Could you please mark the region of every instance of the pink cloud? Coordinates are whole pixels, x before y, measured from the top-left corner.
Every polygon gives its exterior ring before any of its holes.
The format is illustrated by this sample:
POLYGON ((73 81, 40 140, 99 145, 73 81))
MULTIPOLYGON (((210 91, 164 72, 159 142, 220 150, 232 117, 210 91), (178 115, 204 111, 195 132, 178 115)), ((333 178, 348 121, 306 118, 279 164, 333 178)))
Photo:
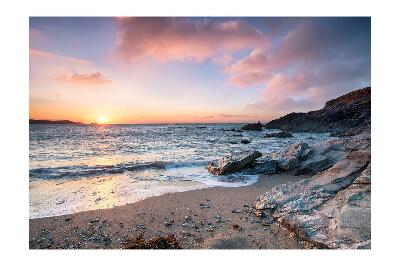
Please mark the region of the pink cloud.
POLYGON ((225 64, 224 71, 230 75, 228 82, 233 85, 241 87, 245 87, 258 84, 265 82, 269 75, 269 71, 270 67, 269 62, 268 53, 266 49, 254 49, 248 56, 233 63, 229 64, 225 64))
POLYGON ((99 72, 94 72, 96 73, 82 74, 77 73, 67 74, 60 74, 55 78, 56 80, 74 84, 85 85, 93 86, 96 85, 104 85, 109 83, 113 81, 107 79, 99 72))
POLYGON ((222 55, 220 55, 213 58, 212 61, 215 64, 221 65, 225 66, 231 64, 236 61, 238 60, 231 55, 232 54, 225 53, 222 55))
POLYGON ((36 58, 41 59, 45 58, 50 59, 56 59, 84 65, 90 65, 91 63, 87 61, 71 57, 54 54, 39 50, 35 49, 29 48, 29 54, 30 58, 36 58))
POLYGON ((118 43, 118 48, 120 56, 126 60, 133 61, 143 57, 150 57, 160 61, 171 60, 195 60, 200 61, 213 56, 219 53, 233 52, 248 48, 262 47, 266 45, 267 41, 264 35, 258 30, 241 20, 219 21, 213 21, 205 19, 165 18, 145 18, 121 18, 117 20, 119 36, 118 43))

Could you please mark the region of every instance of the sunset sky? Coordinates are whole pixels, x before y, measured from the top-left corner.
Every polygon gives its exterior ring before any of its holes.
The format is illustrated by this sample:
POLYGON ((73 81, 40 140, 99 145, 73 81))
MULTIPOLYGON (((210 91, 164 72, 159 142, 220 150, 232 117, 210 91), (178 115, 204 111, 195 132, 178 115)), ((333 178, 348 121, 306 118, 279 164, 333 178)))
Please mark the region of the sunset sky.
POLYGON ((66 119, 85 122, 122 123, 236 122, 268 121, 290 112, 308 111, 321 108, 325 101, 355 89, 371 85, 371 36, 370 18, 146 18, 40 18, 30 18, 29 28, 30 88, 30 119, 66 119))

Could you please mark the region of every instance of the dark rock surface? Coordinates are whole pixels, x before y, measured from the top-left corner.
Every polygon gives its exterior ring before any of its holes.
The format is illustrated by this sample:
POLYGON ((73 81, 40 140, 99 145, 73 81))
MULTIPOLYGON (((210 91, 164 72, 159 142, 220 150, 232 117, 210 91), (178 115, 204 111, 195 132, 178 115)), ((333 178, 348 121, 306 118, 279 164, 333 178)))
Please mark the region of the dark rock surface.
POLYGON ((293 136, 290 132, 283 131, 279 132, 268 133, 264 136, 267 138, 286 138, 293 137, 293 136))
POLYGON ((223 158, 217 162, 212 163, 207 166, 209 172, 215 175, 222 175, 232 173, 243 169, 253 164, 256 159, 262 156, 261 152, 255 151, 245 151, 243 152, 235 153, 230 155, 223 158))
POLYGON ((250 140, 246 139, 242 139, 241 142, 243 144, 249 144, 250 142, 250 140))
POLYGON ((245 125, 241 127, 241 130, 254 131, 262 131, 262 125, 260 121, 258 123, 248 124, 245 125))
POLYGON ((345 132, 354 129, 360 129, 369 126, 371 121, 371 87, 367 87, 362 89, 356 90, 335 99, 326 102, 324 108, 319 110, 306 113, 291 113, 278 119, 271 121, 265 125, 266 128, 271 129, 279 129, 294 132, 345 132))
POLYGON ((304 158, 304 152, 309 149, 309 145, 307 143, 301 142, 302 143, 297 143, 290 146, 288 148, 283 154, 279 161, 278 160, 279 166, 279 168, 283 170, 290 170, 299 167, 301 159, 304 158))
POLYGON ((246 174, 268 174, 266 175, 274 174, 278 172, 278 162, 275 160, 266 160, 256 164, 255 167, 246 171, 246 174))

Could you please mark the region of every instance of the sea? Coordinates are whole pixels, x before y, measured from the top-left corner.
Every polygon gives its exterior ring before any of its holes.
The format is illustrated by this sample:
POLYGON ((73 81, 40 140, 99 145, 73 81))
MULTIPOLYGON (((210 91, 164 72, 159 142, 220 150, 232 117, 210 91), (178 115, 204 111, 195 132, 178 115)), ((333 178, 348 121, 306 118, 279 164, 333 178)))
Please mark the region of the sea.
POLYGON ((231 153, 246 150, 258 150, 264 155, 276 153, 294 143, 305 140, 316 141, 329 138, 328 134, 295 133, 293 138, 280 139, 262 137, 270 130, 237 132, 230 129, 239 129, 243 124, 194 124, 142 125, 64 125, 33 124, 29 125, 29 192, 30 218, 56 216, 90 210, 109 208, 139 201, 143 199, 168 193, 179 192, 210 187, 237 187, 250 185, 256 182, 259 176, 238 173, 224 176, 212 176, 206 169, 207 164, 231 153), (247 139, 252 141, 248 144, 241 144, 240 139, 247 139))

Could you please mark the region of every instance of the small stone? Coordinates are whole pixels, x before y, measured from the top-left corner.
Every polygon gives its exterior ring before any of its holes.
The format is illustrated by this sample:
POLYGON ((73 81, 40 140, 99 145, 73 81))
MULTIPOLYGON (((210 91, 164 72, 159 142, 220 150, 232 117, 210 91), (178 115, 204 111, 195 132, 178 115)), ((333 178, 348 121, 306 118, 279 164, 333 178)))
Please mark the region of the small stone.
POLYGON ((250 140, 246 139, 242 139, 241 142, 243 144, 249 144, 250 142, 250 140))
POLYGON ((96 219, 89 220, 89 221, 91 224, 99 222, 100 220, 96 218, 96 219))
POLYGON ((208 205, 210 204, 203 203, 201 203, 199 204, 201 209, 208 208, 212 208, 208 205))
POLYGON ((174 220, 168 218, 164 221, 164 225, 167 226, 171 226, 174 222, 174 220))
POLYGON ((237 224, 233 224, 231 225, 232 229, 240 231, 244 230, 243 229, 243 228, 237 224))

